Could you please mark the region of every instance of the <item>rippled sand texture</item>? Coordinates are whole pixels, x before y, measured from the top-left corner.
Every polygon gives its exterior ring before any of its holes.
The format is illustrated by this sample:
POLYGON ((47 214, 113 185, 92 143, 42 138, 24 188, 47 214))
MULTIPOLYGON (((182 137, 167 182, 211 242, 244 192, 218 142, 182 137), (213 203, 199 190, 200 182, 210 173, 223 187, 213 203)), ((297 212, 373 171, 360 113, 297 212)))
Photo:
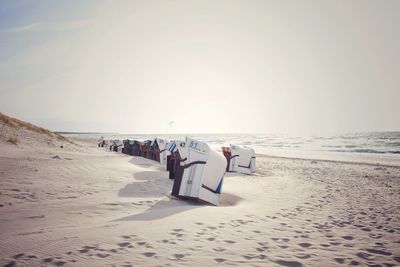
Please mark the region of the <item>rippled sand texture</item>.
POLYGON ((185 266, 227 265, 250 266, 400 266, 400 168, 375 165, 258 156, 257 173, 253 177, 227 173, 223 189, 222 206, 216 207, 178 200, 168 196, 173 184, 162 166, 142 158, 134 158, 108 151, 86 144, 72 149, 41 146, 20 148, 7 143, 0 143, 0 264, 7 266, 185 266))

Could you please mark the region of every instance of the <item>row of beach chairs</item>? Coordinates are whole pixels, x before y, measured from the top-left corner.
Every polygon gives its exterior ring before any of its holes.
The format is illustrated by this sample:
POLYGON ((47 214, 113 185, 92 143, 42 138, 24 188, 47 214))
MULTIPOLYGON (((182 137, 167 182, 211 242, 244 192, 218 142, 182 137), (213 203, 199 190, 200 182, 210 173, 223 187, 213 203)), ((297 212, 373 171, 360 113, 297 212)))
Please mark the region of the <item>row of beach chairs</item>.
POLYGON ((129 155, 142 157, 156 161, 165 166, 169 174, 169 178, 174 180, 171 195, 184 199, 198 199, 214 205, 219 205, 224 176, 226 172, 237 172, 250 175, 255 172, 255 151, 247 147, 232 145, 228 147, 222 147, 222 153, 211 148, 207 143, 187 137, 185 140, 168 140, 157 138, 153 140, 140 141, 136 140, 113 140, 108 143, 104 140, 100 140, 99 147, 109 147, 110 151, 120 152, 129 155))

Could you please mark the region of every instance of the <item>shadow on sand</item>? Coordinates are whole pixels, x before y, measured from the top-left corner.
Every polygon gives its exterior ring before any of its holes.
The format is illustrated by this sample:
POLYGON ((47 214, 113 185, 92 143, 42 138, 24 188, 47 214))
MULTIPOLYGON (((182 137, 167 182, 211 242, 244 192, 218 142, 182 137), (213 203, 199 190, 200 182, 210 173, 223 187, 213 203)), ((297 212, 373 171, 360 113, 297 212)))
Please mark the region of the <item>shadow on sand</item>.
POLYGON ((129 197, 136 198, 140 197, 144 198, 157 197, 162 197, 168 194, 168 193, 172 188, 173 180, 168 179, 168 175, 166 172, 154 171, 141 171, 143 172, 138 172, 132 175, 136 179, 131 183, 127 184, 117 192, 119 197, 129 197))
POLYGON ((172 197, 166 197, 158 202, 154 205, 145 211, 141 213, 132 215, 115 220, 116 221, 148 221, 160 219, 174 215, 189 210, 197 208, 212 207, 216 208, 223 207, 228 207, 237 205, 243 199, 235 195, 227 193, 223 193, 221 197, 221 202, 219 206, 213 206, 204 202, 193 200, 187 199, 183 200, 172 197))
POLYGON ((171 216, 191 209, 205 207, 201 203, 194 201, 184 201, 177 199, 166 197, 158 202, 154 205, 145 211, 141 213, 132 215, 115 220, 116 221, 147 221, 156 220, 171 216))

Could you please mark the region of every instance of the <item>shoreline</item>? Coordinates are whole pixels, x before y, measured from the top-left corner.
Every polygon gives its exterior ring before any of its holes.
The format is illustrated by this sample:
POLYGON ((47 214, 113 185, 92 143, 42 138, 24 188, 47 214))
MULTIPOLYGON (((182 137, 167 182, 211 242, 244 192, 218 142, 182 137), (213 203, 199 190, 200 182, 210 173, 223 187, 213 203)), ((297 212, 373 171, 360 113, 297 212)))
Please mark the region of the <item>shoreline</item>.
POLYGON ((380 166, 385 167, 400 168, 400 159, 396 160, 394 165, 386 162, 370 162, 354 159, 355 160, 331 159, 317 158, 311 157, 283 156, 279 156, 268 154, 263 154, 257 153, 256 156, 259 157, 272 158, 283 159, 296 160, 309 161, 326 162, 337 163, 346 164, 350 164, 376 166, 374 167, 380 166))
MULTIPOLYGON (((321 161, 333 162, 346 163, 363 164, 379 166, 394 167, 400 167, 400 155, 396 154, 386 154, 360 153, 347 152, 313 151, 296 151, 282 150, 268 151, 264 149, 259 150, 255 149, 257 157, 269 157, 273 158, 296 159, 302 160, 321 161)), ((70 137, 70 139, 76 141, 91 145, 97 145, 98 140, 94 138, 90 138, 70 137)), ((221 145, 211 145, 211 147, 221 153, 221 145)))

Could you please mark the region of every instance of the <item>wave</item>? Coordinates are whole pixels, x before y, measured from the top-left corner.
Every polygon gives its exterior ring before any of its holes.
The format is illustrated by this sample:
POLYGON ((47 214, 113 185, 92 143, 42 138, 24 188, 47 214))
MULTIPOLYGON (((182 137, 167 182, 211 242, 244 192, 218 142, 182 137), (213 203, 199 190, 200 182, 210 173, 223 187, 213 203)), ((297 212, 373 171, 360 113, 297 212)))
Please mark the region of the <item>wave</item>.
POLYGON ((365 153, 382 154, 400 154, 400 150, 385 151, 372 149, 354 149, 350 150, 332 150, 332 151, 336 152, 340 152, 357 153, 365 153))

